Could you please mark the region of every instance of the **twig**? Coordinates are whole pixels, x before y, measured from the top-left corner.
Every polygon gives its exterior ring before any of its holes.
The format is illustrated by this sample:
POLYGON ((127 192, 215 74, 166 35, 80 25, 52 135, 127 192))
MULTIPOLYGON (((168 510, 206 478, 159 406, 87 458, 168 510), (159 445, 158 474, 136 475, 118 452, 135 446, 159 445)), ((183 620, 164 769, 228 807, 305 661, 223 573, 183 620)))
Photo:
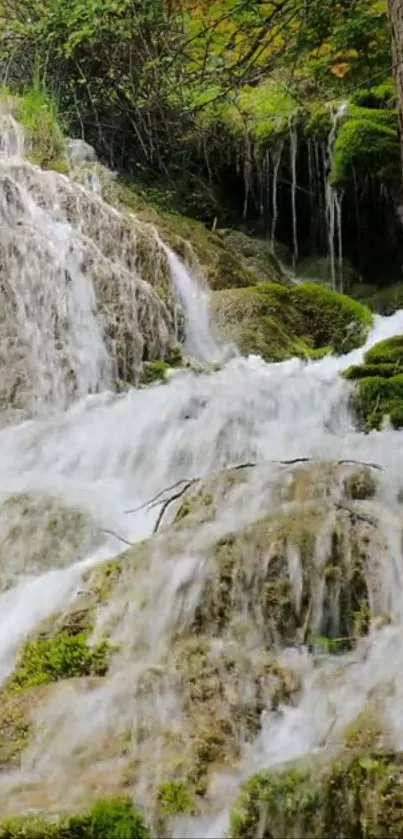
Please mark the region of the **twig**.
POLYGON ((374 519, 370 517, 360 513, 349 507, 339 503, 334 503, 334 506, 338 509, 342 510, 348 513, 353 517, 376 528, 378 527, 378 523, 374 519))
POLYGON ((154 527, 153 531, 154 535, 157 531, 167 508, 171 503, 181 497, 190 487, 196 483, 200 479, 194 478, 189 481, 183 488, 172 496, 165 500, 162 506, 157 519, 156 523, 154 527))
POLYGON ((133 542, 129 541, 123 537, 122 537, 115 532, 111 530, 105 528, 101 528, 99 532, 104 533, 113 536, 123 543, 129 546, 133 546, 134 544, 133 542))
POLYGON ((154 497, 135 508, 125 510, 123 514, 131 514, 139 511, 147 507, 153 507, 158 500, 167 492, 174 489, 182 483, 186 483, 192 479, 186 478, 188 479, 182 479, 167 487, 157 493, 154 497))
MULTIPOLYGON (((150 509, 162 502, 162 496, 166 493, 174 489, 182 484, 186 485, 183 491, 194 483, 203 479, 201 475, 198 477, 181 479, 160 491, 150 499, 137 507, 125 510, 123 514, 132 514, 146 508, 150 509)), ((285 466, 318 461, 318 458, 306 457, 300 457, 296 458, 283 460, 275 460, 266 462, 262 462, 262 466, 270 464, 281 465, 285 466)), ((381 471, 383 471, 384 467, 375 463, 352 460, 340 460, 336 461, 337 465, 352 464, 363 466, 381 471)), ((259 464, 252 461, 229 466, 221 471, 236 471, 244 469, 257 467, 259 464)), ((169 504, 171 499, 167 499, 169 504)))

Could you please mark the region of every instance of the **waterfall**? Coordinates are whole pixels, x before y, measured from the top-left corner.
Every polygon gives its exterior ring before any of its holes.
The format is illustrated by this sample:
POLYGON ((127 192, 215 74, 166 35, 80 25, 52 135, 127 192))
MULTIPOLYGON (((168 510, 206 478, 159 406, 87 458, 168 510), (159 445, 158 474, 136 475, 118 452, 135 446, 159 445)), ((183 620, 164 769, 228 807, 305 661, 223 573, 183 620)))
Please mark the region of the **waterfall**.
POLYGON ((187 316, 188 323, 185 348, 189 354, 205 361, 220 361, 223 356, 223 347, 219 345, 212 335, 209 311, 209 300, 207 291, 196 277, 192 275, 192 271, 184 265, 176 254, 166 246, 162 246, 166 252, 171 271, 172 280, 187 316))
POLYGON ((295 269, 298 258, 298 241, 297 220, 296 201, 297 179, 297 165, 298 137, 297 128, 294 126, 290 126, 290 152, 291 174, 292 179, 291 188, 292 229, 293 241, 293 268, 295 269))
POLYGON ((331 123, 326 150, 324 154, 325 211, 327 236, 332 288, 342 290, 343 279, 342 250, 342 195, 332 186, 330 178, 331 174, 335 139, 339 120, 345 115, 349 103, 343 102, 335 111, 331 105, 331 123), (336 257, 335 238, 337 243, 337 271, 336 268, 336 257))
POLYGON ((0 212, 2 231, 0 246, 0 296, 2 312, 2 331, 0 350, 4 373, 0 382, 0 409, 11 406, 13 411, 31 414, 63 409, 76 399, 109 389, 116 378, 133 382, 139 374, 142 359, 152 360, 164 355, 178 336, 178 303, 182 304, 189 321, 187 350, 203 360, 217 357, 219 349, 210 332, 207 294, 174 253, 162 243, 154 229, 133 217, 131 223, 103 200, 86 177, 87 188, 53 171, 43 172, 23 159, 23 140, 20 126, 10 118, 0 132, 2 152, 0 159, 0 212))
POLYGON ((273 157, 274 160, 273 167, 272 196, 272 215, 271 238, 273 253, 275 249, 275 238, 278 213, 277 197, 278 191, 278 178, 282 155, 283 147, 283 141, 280 141, 278 147, 275 151, 273 157))
MULTIPOLYGON (((4 415, 10 402, 22 411, 6 417, 0 430, 0 678, 2 685, 17 665, 20 648, 35 633, 79 625, 84 613, 91 622, 89 648, 107 637, 113 658, 106 676, 87 673, 32 687, 29 725, 21 755, 2 767, 0 779, 1 814, 83 810, 95 798, 127 792, 151 815, 159 786, 195 768, 195 759, 221 745, 220 738, 251 713, 251 697, 257 696, 258 721, 246 737, 236 729, 236 752, 226 761, 213 753, 214 776, 195 778, 207 788, 197 815, 184 815, 168 830, 179 839, 204 835, 221 839, 227 834, 229 809, 243 780, 256 770, 278 766, 287 759, 322 754, 328 731, 334 723, 335 743, 376 690, 384 688, 385 712, 394 740, 400 747, 403 650, 401 505, 398 498, 403 472, 401 433, 388 427, 366 435, 356 429, 350 410, 351 386, 339 373, 362 360, 367 349, 380 340, 403 332, 403 311, 388 318, 376 317, 365 346, 339 358, 331 356, 309 363, 296 358, 270 365, 258 357, 227 356, 210 331, 206 289, 149 225, 109 207, 99 195, 59 174, 40 170, 21 159, 21 146, 7 139, 14 155, 0 158, 1 230, 1 409, 4 415), (307 474, 290 497, 297 480, 290 461, 303 458, 325 466, 338 506, 346 475, 336 470, 350 460, 377 464, 377 491, 372 501, 361 500, 349 510, 364 521, 363 547, 369 552, 372 606, 388 607, 394 622, 372 630, 357 649, 316 662, 306 649, 285 648, 276 662, 279 674, 294 674, 301 689, 275 708, 270 686, 278 677, 257 604, 262 588, 261 571, 278 562, 280 545, 292 535, 298 510, 314 520, 321 502, 326 512, 315 538, 312 614, 319 626, 325 598, 319 584, 331 547, 336 507, 325 481, 307 474), (205 360, 220 360, 220 367, 203 372, 181 369, 164 384, 112 393, 112 380, 121 371, 131 383, 144 358, 160 358, 177 338, 178 297, 186 314, 187 351, 205 360), (242 534, 248 564, 239 576, 228 561, 236 534, 242 534), (237 610, 233 623, 223 630, 220 600, 224 596, 237 610), (270 555, 268 546, 275 516, 289 514, 270 555), (252 526, 272 515, 259 534, 257 550, 249 540, 252 526), (214 575, 220 549, 223 563, 216 590, 214 575), (246 581, 253 604, 249 610, 242 584, 246 581), (212 711, 216 683, 224 686, 212 711), (374 540, 374 514, 379 522, 379 540, 374 540), (194 491, 193 508, 185 491, 194 491)), ((302 548, 291 544, 286 555, 296 612, 301 608, 302 548)), ((273 239, 281 146, 273 164, 273 239)), ((348 508, 340 510, 346 527, 352 527, 348 508)), ((335 203, 335 228, 341 229, 340 211, 335 203)), ((345 549, 342 562, 353 560, 345 549)))

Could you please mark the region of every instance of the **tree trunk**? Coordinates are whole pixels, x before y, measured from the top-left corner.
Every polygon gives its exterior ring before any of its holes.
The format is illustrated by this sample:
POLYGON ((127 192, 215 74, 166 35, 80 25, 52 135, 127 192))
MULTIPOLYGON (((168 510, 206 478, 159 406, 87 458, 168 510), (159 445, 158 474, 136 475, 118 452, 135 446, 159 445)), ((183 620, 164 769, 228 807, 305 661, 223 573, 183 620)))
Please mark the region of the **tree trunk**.
POLYGON ((403 0, 389 0, 389 12, 391 27, 392 51, 392 58, 397 91, 397 102, 399 118, 401 146, 402 174, 402 184, 403 182, 403 0))

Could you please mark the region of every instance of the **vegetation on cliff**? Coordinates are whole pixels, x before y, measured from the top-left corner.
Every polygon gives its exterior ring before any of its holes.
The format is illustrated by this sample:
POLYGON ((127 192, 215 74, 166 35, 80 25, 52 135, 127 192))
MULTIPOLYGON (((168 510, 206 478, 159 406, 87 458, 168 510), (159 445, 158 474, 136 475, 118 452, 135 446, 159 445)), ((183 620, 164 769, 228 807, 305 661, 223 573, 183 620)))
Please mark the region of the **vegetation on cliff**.
POLYGON ((403 337, 398 335, 380 342, 366 352, 363 364, 350 367, 345 373, 346 378, 356 382, 353 400, 353 406, 359 418, 367 429, 379 429, 384 419, 388 418, 394 428, 403 428, 403 337))
POLYGON ((403 777, 403 759, 400 752, 369 751, 354 755, 344 754, 327 767, 305 767, 300 765, 278 772, 263 772, 251 778, 245 785, 238 802, 232 813, 229 835, 232 839, 253 839, 259 837, 266 839, 280 839, 284 836, 297 836, 303 839, 328 839, 335 836, 351 836, 367 839, 371 837, 403 837, 400 791, 403 777))

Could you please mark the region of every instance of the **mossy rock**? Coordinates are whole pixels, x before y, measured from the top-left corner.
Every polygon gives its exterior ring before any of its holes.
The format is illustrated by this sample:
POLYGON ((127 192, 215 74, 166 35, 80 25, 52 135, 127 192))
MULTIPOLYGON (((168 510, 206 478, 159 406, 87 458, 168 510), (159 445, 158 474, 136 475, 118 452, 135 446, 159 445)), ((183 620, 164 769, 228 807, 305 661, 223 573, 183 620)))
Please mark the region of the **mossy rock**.
POLYGON ((403 336, 397 335, 380 342, 367 351, 362 365, 356 365, 347 369, 344 374, 345 378, 356 382, 352 402, 354 410, 366 429, 379 429, 385 417, 389 417, 391 423, 394 428, 398 429, 403 427, 403 336))
POLYGON ((354 837, 365 839, 403 837, 403 819, 401 801, 401 789, 403 782, 403 754, 394 752, 369 752, 351 756, 347 753, 326 768, 306 768, 299 764, 279 772, 262 772, 252 777, 243 787, 237 805, 232 809, 229 834, 229 839, 281 839, 285 836, 306 839, 330 839, 335 836, 354 837))
POLYGON ((316 284, 310 283, 291 288, 273 284, 264 284, 246 289, 226 290, 214 293, 212 301, 212 312, 218 327, 225 338, 234 340, 243 354, 256 353, 269 361, 280 361, 293 356, 315 357, 331 349, 338 354, 347 352, 364 342, 372 320, 370 309, 348 297, 316 284))
POLYGON ((193 624, 194 631, 218 634, 231 630, 237 634, 237 621, 241 610, 264 639, 268 649, 281 645, 307 643, 317 636, 333 639, 341 638, 341 648, 353 647, 357 636, 357 615, 369 604, 371 580, 367 565, 371 564, 367 530, 360 521, 348 516, 343 510, 337 511, 325 561, 320 569, 316 566, 315 555, 317 541, 332 507, 327 505, 316 505, 310 509, 302 507, 294 512, 271 514, 238 533, 230 534, 220 539, 214 548, 212 560, 214 571, 204 586, 193 624), (298 596, 289 569, 289 553, 297 557, 300 579, 298 596), (315 607, 320 578, 321 582, 321 616, 319 625, 315 621, 315 607))
POLYGON ((103 799, 95 803, 87 813, 69 816, 63 819, 48 820, 44 817, 32 815, 28 817, 18 818, 0 823, 0 839, 96 839, 146 839, 150 839, 150 831, 141 812, 135 809, 129 798, 122 797, 113 799, 103 799))
POLYGON ((21 754, 26 748, 31 738, 32 730, 31 711, 43 699, 44 689, 33 688, 24 692, 23 694, 1 697, 0 714, 0 771, 5 772, 18 767, 21 754))
POLYGON ((333 185, 342 187, 349 183, 353 172, 358 176, 366 176, 370 173, 384 183, 398 184, 400 179, 400 155, 397 114, 394 110, 365 108, 354 105, 350 105, 347 118, 343 120, 336 137, 332 166, 331 179, 333 185))
POLYGON ((175 658, 183 709, 188 728, 188 743, 184 768, 187 781, 197 793, 202 794, 207 777, 211 770, 233 765, 241 758, 240 742, 251 741, 258 733, 261 723, 261 715, 264 709, 277 709, 279 705, 293 701, 300 688, 298 679, 286 668, 280 665, 275 655, 264 649, 250 651, 228 638, 224 639, 219 649, 212 638, 201 634, 185 636, 177 640, 175 658))
MULTIPOLYGON (((224 244, 226 249, 225 256, 233 256, 233 260, 243 267, 245 277, 245 270, 250 272, 262 282, 279 282, 286 285, 290 284, 282 272, 278 261, 274 255, 271 246, 267 241, 252 237, 235 230, 218 229, 216 233, 224 244)), ((241 285, 250 285, 253 277, 249 278, 249 282, 242 281, 240 276, 238 282, 234 281, 229 286, 234 287, 241 285)), ((229 284, 223 286, 221 278, 221 285, 211 284, 216 289, 228 287, 229 284)), ((225 276, 225 266, 223 266, 223 276, 225 276)))

